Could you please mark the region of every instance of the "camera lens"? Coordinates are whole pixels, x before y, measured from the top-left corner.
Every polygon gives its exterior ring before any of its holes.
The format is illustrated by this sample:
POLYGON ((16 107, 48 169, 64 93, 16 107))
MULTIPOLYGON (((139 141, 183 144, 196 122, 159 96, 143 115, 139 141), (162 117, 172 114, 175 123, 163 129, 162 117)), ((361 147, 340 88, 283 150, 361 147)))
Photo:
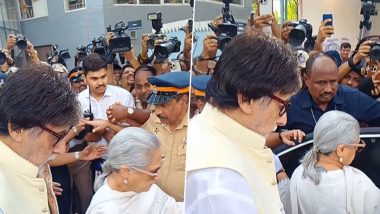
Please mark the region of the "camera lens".
POLYGON ((289 35, 290 39, 290 44, 293 46, 300 46, 304 42, 306 35, 307 30, 306 29, 303 25, 299 24, 291 31, 289 35))
POLYGON ((22 39, 18 40, 16 44, 19 49, 24 50, 26 49, 27 45, 27 44, 26 40, 22 39))
POLYGON ((371 60, 380 60, 380 44, 377 44, 373 46, 370 52, 370 56, 371 60))

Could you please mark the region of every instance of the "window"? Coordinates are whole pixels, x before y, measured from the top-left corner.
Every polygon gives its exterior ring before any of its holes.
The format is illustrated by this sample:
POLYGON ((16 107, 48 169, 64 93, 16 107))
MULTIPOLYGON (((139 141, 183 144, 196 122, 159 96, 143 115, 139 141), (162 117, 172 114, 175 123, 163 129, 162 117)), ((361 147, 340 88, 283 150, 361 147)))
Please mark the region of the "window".
POLYGON ((298 19, 298 0, 273 0, 273 6, 274 14, 278 22, 279 23, 283 23, 283 22, 288 20, 291 21, 297 21, 298 19))
POLYGON ((46 16, 48 15, 47 4, 46 0, 19 0, 19 6, 21 18, 23 20, 28 19, 41 17, 46 16))
POLYGON ((114 4, 135 4, 139 5, 144 4, 187 4, 191 1, 189 0, 113 0, 114 4))
POLYGON ((64 0, 66 1, 65 3, 66 11, 70 11, 79 9, 84 8, 85 8, 86 4, 85 6, 85 0, 64 0))

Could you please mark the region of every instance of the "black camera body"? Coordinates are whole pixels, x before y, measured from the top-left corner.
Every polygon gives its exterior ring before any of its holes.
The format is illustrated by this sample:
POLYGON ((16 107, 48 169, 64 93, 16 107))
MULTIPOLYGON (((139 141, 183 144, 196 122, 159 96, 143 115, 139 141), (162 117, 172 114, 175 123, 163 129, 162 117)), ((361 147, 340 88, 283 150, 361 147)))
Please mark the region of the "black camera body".
POLYGON ((87 55, 87 47, 83 46, 78 46, 77 49, 77 60, 79 61, 83 61, 83 60, 87 55))
POLYGON ((380 60, 380 42, 375 42, 371 44, 371 50, 369 54, 371 60, 380 60))
POLYGON ((193 19, 188 19, 188 29, 189 33, 192 33, 193 27, 193 19))
POLYGON ((294 28, 290 33, 289 35, 290 39, 290 44, 293 46, 300 46, 305 40, 305 38, 310 41, 312 40, 312 25, 309 23, 308 23, 306 19, 302 19, 297 22, 293 22, 289 24, 289 26, 293 26, 294 28))
POLYGON ((6 63, 7 59, 5 54, 1 49, 0 52, 0 65, 2 65, 6 63))
POLYGON ((167 37, 165 36, 167 35, 160 33, 163 26, 162 16, 162 12, 161 11, 150 13, 147 14, 148 21, 149 19, 152 23, 152 28, 156 31, 153 33, 148 34, 149 39, 148 40, 147 44, 149 49, 154 49, 155 47, 154 45, 156 40, 163 40, 167 37))
POLYGON ((231 41, 233 37, 237 35, 238 27, 236 24, 224 23, 223 23, 218 26, 217 36, 218 44, 218 50, 219 48, 222 52, 224 48, 230 41, 231 41))
POLYGON ((180 52, 181 42, 182 41, 179 41, 177 37, 170 37, 169 40, 156 46, 153 53, 156 57, 156 62, 160 63, 167 59, 170 55, 171 54, 176 52, 180 52))
POLYGON ((147 45, 149 49, 154 49, 155 47, 155 41, 158 40, 163 40, 167 37, 166 36, 165 34, 157 33, 159 34, 154 33, 150 33, 149 35, 148 33, 149 40, 148 38, 147 45))
POLYGON ((116 54, 114 53, 119 53, 132 50, 131 49, 131 40, 129 36, 127 35, 125 31, 129 28, 128 27, 123 21, 121 21, 115 24, 115 27, 112 31, 111 26, 107 27, 107 32, 114 32, 115 36, 115 37, 109 40, 109 49, 111 53, 116 54))
POLYGON ((103 56, 105 55, 107 51, 106 50, 106 40, 104 36, 99 36, 101 37, 95 38, 91 41, 93 48, 93 52, 103 56))

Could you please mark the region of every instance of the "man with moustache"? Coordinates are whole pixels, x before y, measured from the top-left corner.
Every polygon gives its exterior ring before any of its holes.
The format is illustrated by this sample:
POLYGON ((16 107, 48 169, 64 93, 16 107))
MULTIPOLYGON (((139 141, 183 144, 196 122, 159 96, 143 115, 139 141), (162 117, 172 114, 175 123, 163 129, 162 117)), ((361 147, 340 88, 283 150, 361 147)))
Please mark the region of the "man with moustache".
POLYGON ((284 128, 289 130, 292 129, 299 129, 306 133, 312 133, 318 120, 325 112, 333 110, 339 110, 350 114, 361 123, 367 124, 370 126, 380 126, 380 103, 358 90, 338 84, 338 69, 333 59, 329 56, 323 53, 319 53, 310 57, 306 64, 306 71, 304 77, 306 88, 302 90, 290 100, 292 104, 289 108, 288 113, 288 121, 284 128))
POLYGON ((9 77, 0 91, 0 213, 22 214, 27 213, 46 213, 57 214, 59 209, 53 192, 52 181, 49 167, 46 163, 51 155, 64 153, 66 148, 64 138, 72 126, 76 125, 79 119, 79 104, 76 98, 76 93, 70 89, 70 86, 65 79, 60 78, 58 73, 49 66, 36 63, 21 68, 9 77))

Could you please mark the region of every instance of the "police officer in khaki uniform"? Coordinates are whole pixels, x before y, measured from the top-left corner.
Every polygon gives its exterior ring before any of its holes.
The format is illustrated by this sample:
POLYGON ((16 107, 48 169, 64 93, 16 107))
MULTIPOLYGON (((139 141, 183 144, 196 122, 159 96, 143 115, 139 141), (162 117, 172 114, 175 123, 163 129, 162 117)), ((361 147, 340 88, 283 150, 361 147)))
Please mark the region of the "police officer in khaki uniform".
POLYGON ((125 121, 131 124, 140 124, 142 128, 153 133, 159 138, 161 145, 161 150, 165 156, 165 160, 160 171, 161 178, 159 184, 163 191, 174 197, 177 201, 183 201, 184 197, 185 166, 186 158, 186 141, 188 121, 189 91, 190 72, 172 72, 158 76, 149 77, 148 80, 152 87, 152 92, 148 99, 148 105, 154 105, 154 111, 148 117, 146 110, 128 108, 119 104, 112 105, 107 113, 110 120, 114 122, 117 121, 125 121))

